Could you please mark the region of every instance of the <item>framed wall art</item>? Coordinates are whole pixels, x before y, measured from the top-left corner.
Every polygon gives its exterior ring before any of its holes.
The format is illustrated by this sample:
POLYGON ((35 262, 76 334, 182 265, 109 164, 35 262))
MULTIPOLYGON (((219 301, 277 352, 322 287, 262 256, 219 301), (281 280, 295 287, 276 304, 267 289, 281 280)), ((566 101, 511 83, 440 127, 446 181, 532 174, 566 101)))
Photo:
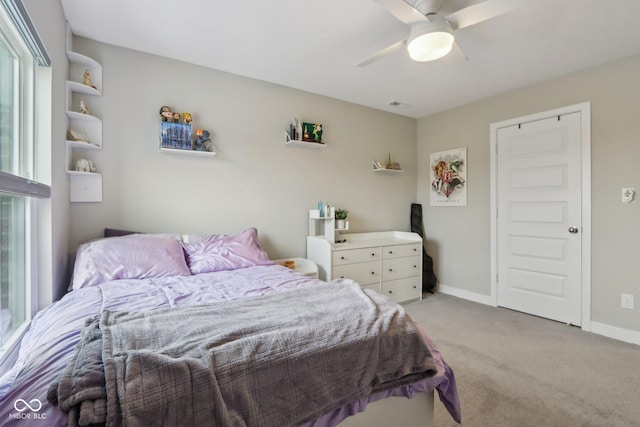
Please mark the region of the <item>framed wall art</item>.
POLYGON ((467 172, 466 174, 467 162, 466 158, 467 150, 465 147, 430 154, 430 206, 467 206, 467 172))

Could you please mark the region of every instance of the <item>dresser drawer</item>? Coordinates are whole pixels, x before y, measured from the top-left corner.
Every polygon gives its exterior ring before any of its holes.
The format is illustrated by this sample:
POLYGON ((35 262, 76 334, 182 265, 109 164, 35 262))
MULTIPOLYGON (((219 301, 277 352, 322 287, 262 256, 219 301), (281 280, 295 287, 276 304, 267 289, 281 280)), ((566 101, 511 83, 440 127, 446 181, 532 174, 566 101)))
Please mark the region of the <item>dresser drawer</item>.
POLYGON ((371 248, 354 249, 334 251, 332 254, 332 262, 334 266, 353 263, 357 263, 375 260, 380 260, 380 247, 369 247, 371 248))
POLYGON ((419 276, 421 272, 421 256, 411 256, 402 258, 384 259, 382 262, 382 280, 393 280, 413 276, 419 276))
POLYGON ((382 282, 382 294, 387 296, 397 302, 407 301, 408 300, 421 298, 422 289, 421 289, 420 276, 414 276, 414 277, 382 282))
POLYGON ((382 247, 383 255, 383 259, 388 259, 400 257, 412 256, 417 255, 421 255, 421 243, 415 243, 411 244, 394 245, 386 246, 382 247))
POLYGON ((351 279, 362 285, 366 285, 380 282, 380 265, 379 261, 369 261, 371 262, 366 262, 351 264, 340 265, 334 266, 333 270, 332 279, 345 278, 351 279))

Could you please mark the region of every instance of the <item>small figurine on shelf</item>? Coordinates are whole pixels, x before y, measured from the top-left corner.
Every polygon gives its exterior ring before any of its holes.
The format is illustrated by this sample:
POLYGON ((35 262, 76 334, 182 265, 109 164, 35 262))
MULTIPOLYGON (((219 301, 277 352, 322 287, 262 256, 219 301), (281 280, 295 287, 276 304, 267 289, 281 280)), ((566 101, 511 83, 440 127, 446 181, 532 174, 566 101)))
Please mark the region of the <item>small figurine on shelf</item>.
POLYGON ((388 161, 386 165, 386 169, 393 169, 393 162, 392 164, 390 153, 389 153, 388 157, 388 161))
POLYGON ((89 69, 85 69, 83 76, 83 84, 91 87, 95 89, 96 89, 92 82, 92 78, 89 69))
POLYGON ((161 120, 165 122, 169 122, 173 119, 173 114, 170 107, 166 106, 162 106, 160 109, 159 113, 161 117, 161 120))
POLYGON ((173 123, 179 123, 180 121, 180 114, 176 112, 177 113, 173 113, 173 123))
POLYGON ((201 129, 196 129, 195 133, 196 137, 193 150, 198 151, 212 151, 212 144, 209 131, 201 129))
POLYGON ((192 116, 190 113, 186 112, 185 111, 182 115, 184 123, 190 125, 192 121, 192 116))
POLYGON ((87 134, 73 129, 69 129, 67 132, 67 140, 72 141, 79 141, 91 143, 89 139, 87 134))
POLYGON ((84 172, 96 172, 96 169, 93 164, 91 160, 83 159, 78 159, 76 162, 75 166, 75 170, 77 171, 84 172))
POLYGON ((80 100, 79 111, 80 113, 85 114, 89 114, 89 109, 88 107, 83 100, 80 100))

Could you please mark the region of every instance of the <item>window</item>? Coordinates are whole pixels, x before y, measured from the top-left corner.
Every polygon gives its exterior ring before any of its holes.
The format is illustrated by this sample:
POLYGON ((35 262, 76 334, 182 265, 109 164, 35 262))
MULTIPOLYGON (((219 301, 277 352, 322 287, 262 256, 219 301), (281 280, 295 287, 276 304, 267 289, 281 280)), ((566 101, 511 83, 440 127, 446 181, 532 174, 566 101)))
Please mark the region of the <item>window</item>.
POLYGON ((35 220, 36 205, 39 198, 49 197, 50 188, 36 181, 35 170, 35 132, 34 123, 35 117, 36 75, 39 65, 48 65, 49 60, 38 39, 26 11, 19 0, 0 0, 0 298, 0 356, 14 344, 33 316, 32 300, 35 295, 34 267, 37 237, 37 224, 35 220))

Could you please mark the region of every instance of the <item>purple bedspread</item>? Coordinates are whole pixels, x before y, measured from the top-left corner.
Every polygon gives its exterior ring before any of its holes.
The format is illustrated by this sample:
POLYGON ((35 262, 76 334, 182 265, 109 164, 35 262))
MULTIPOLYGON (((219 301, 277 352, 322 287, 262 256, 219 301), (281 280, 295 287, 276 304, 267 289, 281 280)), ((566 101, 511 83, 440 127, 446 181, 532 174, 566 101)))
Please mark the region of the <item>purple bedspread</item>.
MULTIPOLYGON (((326 283, 278 265, 251 267, 239 270, 200 274, 192 276, 137 280, 119 280, 73 291, 37 314, 23 339, 18 358, 14 365, 0 380, 0 425, 33 426, 65 426, 68 416, 57 407, 49 404, 46 398, 48 386, 55 381, 71 359, 86 318, 97 314, 105 309, 130 311, 203 304, 265 294, 304 286, 319 285, 326 283)), ((455 420, 460 420, 460 414, 454 376, 451 370, 429 338, 424 334, 434 357, 438 371, 434 377, 390 391, 373 395, 324 416, 307 426, 335 426, 349 415, 365 410, 366 404, 392 395, 411 396, 417 392, 437 390, 441 399, 455 420)))

